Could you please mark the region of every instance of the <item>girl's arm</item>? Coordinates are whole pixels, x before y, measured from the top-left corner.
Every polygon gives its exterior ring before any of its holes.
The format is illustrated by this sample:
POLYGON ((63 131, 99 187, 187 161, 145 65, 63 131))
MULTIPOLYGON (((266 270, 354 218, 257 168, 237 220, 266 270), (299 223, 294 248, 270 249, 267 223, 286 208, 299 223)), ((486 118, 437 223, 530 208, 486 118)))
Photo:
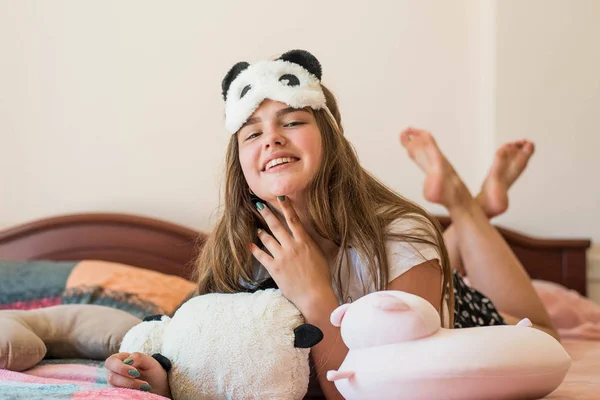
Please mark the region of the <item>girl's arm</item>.
MULTIPOLYGON (((282 197, 277 199, 289 230, 284 227, 270 209, 261 203, 257 203, 257 208, 272 232, 273 236, 259 229, 258 237, 265 247, 268 253, 254 244, 249 244, 252 254, 268 271, 279 287, 283 295, 294 304, 304 316, 305 320, 321 329, 325 338, 312 349, 319 382, 327 399, 342 399, 334 384, 326 379, 327 370, 338 370, 348 351, 341 338, 339 328, 333 327, 330 321, 330 315, 339 305, 332 286, 329 265, 321 248, 313 241, 304 228, 289 199, 282 197)), ((402 290, 422 297, 431 302, 438 311, 441 301, 441 269, 437 261, 428 261, 412 268, 392 281, 387 288, 394 290, 402 290)))
POLYGON ((413 267, 399 276, 389 283, 388 290, 398 290, 413 294, 423 298, 432 304, 437 311, 440 312, 440 308, 442 292, 442 270, 437 260, 429 260, 413 267))
POLYGON ((323 333, 324 339, 311 349, 320 385, 327 399, 343 399, 332 382, 327 381, 326 376, 327 371, 339 368, 348 351, 341 339, 339 330, 330 323, 330 315, 339 305, 332 286, 329 265, 323 251, 312 239, 304 228, 289 199, 279 197, 278 202, 286 221, 289 233, 269 208, 261 204, 257 205, 258 210, 273 233, 273 236, 262 230, 258 231, 258 236, 268 253, 254 244, 250 244, 251 253, 265 267, 280 289, 283 295, 295 305, 303 315, 306 322, 317 326, 323 333))
MULTIPOLYGON (((337 300, 333 290, 320 298, 316 298, 314 303, 307 306, 302 312, 307 322, 320 328, 324 334, 324 339, 312 349, 312 353, 319 383, 323 392, 328 400, 335 399, 343 399, 334 384, 326 379, 327 370, 338 370, 349 350, 342 341, 339 328, 333 326, 330 321, 330 315, 338 306, 337 300)), ((442 280, 441 269, 437 260, 431 260, 423 263, 412 268, 395 279, 388 286, 388 290, 401 290, 422 297, 431 303, 439 313, 442 293, 441 286, 442 280)))
POLYGON ((322 331, 324 336, 322 341, 317 345, 312 348, 311 352, 314 362, 319 384, 327 400, 339 399, 343 400, 334 383, 327 380, 326 375, 328 370, 338 370, 340 366, 347 354, 348 350, 341 338, 340 332, 340 328, 333 326, 330 321, 330 315, 339 305, 333 290, 328 294, 324 294, 323 297, 314 299, 314 303, 310 305, 302 312, 305 318, 306 322, 316 326, 322 331))

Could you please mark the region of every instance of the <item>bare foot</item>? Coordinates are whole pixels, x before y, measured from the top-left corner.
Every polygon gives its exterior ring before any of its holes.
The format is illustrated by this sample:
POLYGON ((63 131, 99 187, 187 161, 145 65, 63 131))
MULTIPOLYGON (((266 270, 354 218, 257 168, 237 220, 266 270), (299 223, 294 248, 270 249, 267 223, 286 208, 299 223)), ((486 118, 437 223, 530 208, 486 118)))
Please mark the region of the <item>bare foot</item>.
POLYGON ((425 173, 427 175, 424 186, 424 196, 428 201, 440 204, 444 206, 448 209, 452 208, 457 204, 466 199, 472 198, 468 190, 451 165, 440 151, 433 137, 429 132, 412 128, 409 128, 401 133, 400 138, 401 143, 407 150, 410 156, 425 173))
POLYGON ((496 152, 492 166, 483 184, 480 192, 477 196, 478 201, 487 216, 491 218, 505 212, 508 207, 508 190, 521 174, 524 170, 530 158, 534 154, 535 147, 533 143, 525 140, 503 144, 496 152))

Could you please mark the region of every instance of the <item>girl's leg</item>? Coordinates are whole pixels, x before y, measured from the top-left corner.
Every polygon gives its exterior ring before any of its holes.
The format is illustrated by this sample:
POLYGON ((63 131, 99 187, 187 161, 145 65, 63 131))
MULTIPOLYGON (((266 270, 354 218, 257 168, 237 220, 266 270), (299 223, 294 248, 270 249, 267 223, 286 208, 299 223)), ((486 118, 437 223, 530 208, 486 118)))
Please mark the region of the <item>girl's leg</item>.
MULTIPOLYGON (((490 219, 505 212, 508 207, 508 190, 525 169, 530 158, 534 152, 534 143, 524 140, 504 144, 496 152, 494 160, 486 178, 476 199, 486 216, 490 219)), ((444 238, 448 251, 452 267, 463 277, 465 274, 455 229, 451 224, 444 233, 444 238)))
POLYGON ((467 188, 453 168, 440 151, 434 139, 428 132, 408 128, 401 136, 401 141, 411 157, 427 175, 424 187, 425 199, 446 206, 453 222, 454 232, 465 270, 473 287, 483 293, 491 299, 499 310, 518 318, 529 318, 533 323, 554 333, 550 319, 541 301, 537 295, 526 272, 510 248, 495 228, 491 225, 477 200, 472 197, 467 188))

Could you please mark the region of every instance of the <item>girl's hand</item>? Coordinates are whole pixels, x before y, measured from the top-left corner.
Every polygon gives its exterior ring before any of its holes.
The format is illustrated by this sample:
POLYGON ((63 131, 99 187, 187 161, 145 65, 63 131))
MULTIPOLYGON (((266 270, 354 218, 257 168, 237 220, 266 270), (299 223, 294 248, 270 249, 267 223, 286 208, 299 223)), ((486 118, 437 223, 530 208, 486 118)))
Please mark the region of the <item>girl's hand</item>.
POLYGON ((278 286, 284 296, 293 303, 303 314, 310 309, 320 304, 321 300, 335 298, 332 287, 329 266, 323 251, 312 239, 305 230, 289 199, 281 195, 278 200, 291 234, 284 227, 273 212, 264 203, 257 203, 257 208, 271 230, 275 238, 262 229, 258 233, 259 238, 271 255, 267 253, 254 244, 250 244, 251 251, 254 256, 267 270, 278 286))
POLYGON ((105 367, 107 370, 107 381, 112 385, 118 387, 143 390, 167 397, 171 397, 168 381, 167 373, 156 359, 146 354, 136 352, 132 353, 121 352, 111 355, 105 362, 105 367))

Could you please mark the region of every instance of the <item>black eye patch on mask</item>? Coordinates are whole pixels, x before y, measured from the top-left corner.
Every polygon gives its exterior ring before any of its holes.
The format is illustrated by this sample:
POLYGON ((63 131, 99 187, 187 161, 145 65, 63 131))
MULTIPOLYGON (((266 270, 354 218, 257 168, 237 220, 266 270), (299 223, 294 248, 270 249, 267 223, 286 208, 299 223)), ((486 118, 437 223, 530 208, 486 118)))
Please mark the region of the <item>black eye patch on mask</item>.
POLYGON ((288 86, 295 87, 293 86, 297 86, 301 85, 299 80, 295 75, 291 74, 284 74, 279 78, 279 82, 285 83, 288 86))

